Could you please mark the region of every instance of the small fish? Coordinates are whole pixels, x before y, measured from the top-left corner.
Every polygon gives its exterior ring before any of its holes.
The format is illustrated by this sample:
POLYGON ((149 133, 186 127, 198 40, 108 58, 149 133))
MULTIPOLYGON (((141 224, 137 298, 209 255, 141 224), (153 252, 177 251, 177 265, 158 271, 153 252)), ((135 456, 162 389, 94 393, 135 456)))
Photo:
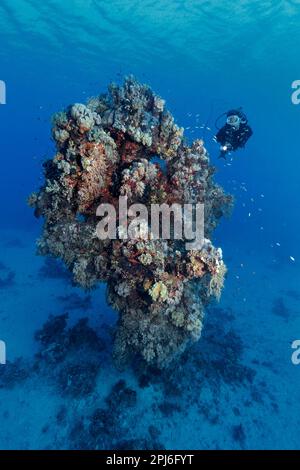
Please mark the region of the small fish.
POLYGON ((290 256, 290 260, 293 262, 295 262, 295 258, 292 256, 290 256))
POLYGON ((276 242, 276 244, 279 248, 281 246, 279 242, 276 242))

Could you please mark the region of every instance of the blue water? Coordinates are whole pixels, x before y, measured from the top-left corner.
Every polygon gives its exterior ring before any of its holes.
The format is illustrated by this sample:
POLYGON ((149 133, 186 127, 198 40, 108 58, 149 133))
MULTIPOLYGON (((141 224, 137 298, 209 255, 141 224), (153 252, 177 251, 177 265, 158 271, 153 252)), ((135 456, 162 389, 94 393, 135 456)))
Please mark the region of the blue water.
POLYGON ((92 447, 143 448, 155 445, 169 449, 299 448, 300 407, 299 403, 300 367, 291 363, 291 343, 300 338, 299 157, 299 138, 300 107, 291 103, 292 81, 299 79, 300 1, 245 0, 236 2, 185 0, 63 0, 2 0, 0 4, 0 79, 6 83, 6 105, 0 105, 1 202, 0 247, 0 339, 6 342, 8 362, 21 356, 29 376, 15 383, 0 383, 0 449, 88 448, 92 447), (85 293, 71 284, 66 274, 59 276, 40 274, 46 260, 35 255, 35 241, 42 227, 26 204, 27 195, 42 184, 42 161, 53 156, 54 148, 50 135, 50 122, 53 113, 74 102, 84 102, 88 97, 104 92, 111 81, 119 82, 130 72, 164 98, 179 125, 185 127, 188 139, 203 137, 217 171, 216 180, 235 196, 235 208, 230 219, 222 221, 215 234, 215 244, 222 247, 229 270, 221 302, 209 312, 203 338, 193 349, 196 359, 187 357, 181 364, 181 373, 168 383, 166 377, 154 378, 145 386, 131 368, 121 373, 112 365, 110 334, 117 317, 106 305, 103 286, 92 292, 86 306, 81 306, 85 293), (86 315, 106 344, 94 393, 79 397, 65 396, 42 373, 30 373, 30 363, 38 348, 34 335, 51 314, 58 315, 68 310, 72 324, 86 315), (232 161, 217 160, 218 148, 213 140, 215 119, 225 110, 243 105, 254 133, 245 149, 234 153, 232 161), (94 438, 83 438, 97 408, 112 414, 111 400, 119 402, 112 424, 106 419, 94 438), (127 388, 136 392, 134 403, 123 401, 113 387, 122 378, 127 388), (228 362, 231 333, 241 346, 234 348, 234 360, 228 362), (223 364, 226 371, 216 371, 216 362, 223 364), (76 299, 72 304, 62 298, 66 295, 76 299), (175 382, 179 393, 171 393, 175 382))

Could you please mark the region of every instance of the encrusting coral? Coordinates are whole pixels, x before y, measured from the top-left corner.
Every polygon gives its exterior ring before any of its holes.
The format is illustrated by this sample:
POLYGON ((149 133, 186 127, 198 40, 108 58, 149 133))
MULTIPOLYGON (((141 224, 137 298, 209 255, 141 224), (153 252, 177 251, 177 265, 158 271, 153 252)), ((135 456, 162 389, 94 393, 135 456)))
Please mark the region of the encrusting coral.
POLYGON ((223 285, 226 268, 222 258, 222 251, 213 246, 210 239, 220 217, 230 209, 233 200, 213 180, 214 170, 201 140, 196 140, 190 147, 183 137, 183 129, 176 125, 172 116, 165 108, 165 102, 153 93, 148 86, 139 84, 133 77, 128 77, 122 86, 110 85, 108 93, 92 99, 86 104, 76 104, 54 116, 52 134, 56 144, 57 152, 53 159, 44 162, 45 184, 39 191, 30 196, 30 203, 35 209, 35 215, 45 218, 43 235, 38 243, 39 253, 63 259, 78 284, 85 288, 90 288, 100 281, 107 281, 107 301, 120 313, 115 339, 115 359, 122 365, 133 353, 142 356, 146 362, 163 368, 179 353, 183 351, 189 341, 199 339, 203 325, 204 307, 212 296, 219 298, 223 285), (141 203, 150 208, 151 204, 168 204, 203 203, 205 208, 205 239, 201 250, 187 250, 183 240, 151 238, 151 223, 145 219, 144 224, 150 235, 147 239, 137 232, 133 237, 101 240, 97 237, 96 228, 99 219, 95 213, 100 203, 110 203, 117 209, 120 196, 127 196, 129 203, 141 203))

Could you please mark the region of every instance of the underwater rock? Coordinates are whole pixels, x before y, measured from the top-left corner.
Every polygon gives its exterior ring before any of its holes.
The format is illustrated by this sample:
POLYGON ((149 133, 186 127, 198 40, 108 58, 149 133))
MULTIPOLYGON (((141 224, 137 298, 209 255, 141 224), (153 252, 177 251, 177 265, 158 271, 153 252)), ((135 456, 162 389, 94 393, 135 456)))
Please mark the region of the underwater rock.
POLYGON ((5 367, 0 367, 0 389, 5 388, 9 389, 25 381, 30 375, 32 370, 30 365, 25 362, 22 358, 17 358, 14 362, 7 361, 5 367))
POLYGON ((136 405, 137 397, 136 391, 131 389, 126 386, 126 382, 123 380, 119 380, 113 387, 110 394, 106 400, 108 405, 111 409, 115 409, 117 407, 120 413, 123 409, 125 410, 136 405))
MULTIPOLYGON (((57 151, 53 159, 44 163, 45 185, 30 196, 29 203, 35 210, 35 215, 43 217, 45 222, 42 236, 38 243, 39 254, 61 258, 73 275, 74 281, 85 289, 90 289, 101 281, 107 282, 107 296, 109 304, 120 313, 115 339, 114 357, 121 367, 134 355, 140 356, 148 363, 162 368, 183 351, 188 343, 199 339, 203 325, 204 307, 211 299, 220 297, 226 271, 221 249, 215 248, 210 240, 220 217, 228 213, 232 204, 232 197, 213 181, 214 170, 201 140, 197 140, 189 146, 183 136, 183 129, 176 125, 172 116, 165 108, 165 102, 148 87, 129 77, 122 86, 110 85, 108 93, 91 99, 86 105, 77 103, 54 116, 52 134, 56 144, 57 151), (96 234, 98 219, 96 213, 99 203, 110 203, 117 211, 120 196, 126 197, 130 203, 141 203, 148 208, 153 204, 205 204, 205 242, 200 250, 187 250, 184 238, 179 240, 146 239, 138 235, 130 239, 122 238, 100 240, 96 234), (164 172, 156 159, 158 157, 164 164, 164 172)), ((148 233, 152 233, 149 221, 144 220, 148 233)))
POLYGON ((13 285, 14 285, 15 279, 15 272, 12 272, 14 271, 8 269, 1 261, 0 264, 0 289, 4 289, 13 285))
POLYGON ((204 405, 202 393, 204 386, 218 399, 220 392, 224 385, 235 388, 239 387, 244 388, 251 397, 256 387, 256 370, 249 366, 244 359, 245 345, 237 331, 233 327, 232 319, 237 315, 230 308, 226 309, 209 305, 206 325, 201 340, 201 344, 195 344, 185 351, 178 360, 175 367, 169 367, 161 370, 150 366, 144 367, 140 364, 134 370, 136 378, 141 389, 151 386, 162 387, 162 394, 166 399, 167 407, 163 401, 155 406, 155 414, 159 411, 164 414, 180 411, 172 408, 173 403, 182 405, 182 411, 193 403, 209 422, 216 422, 216 416, 209 405, 204 405))
POLYGON ((136 420, 138 420, 140 411, 136 414, 132 408, 136 405, 137 396, 136 391, 129 388, 124 380, 118 380, 104 400, 104 406, 100 408, 96 408, 90 416, 78 417, 71 429, 68 438, 70 442, 70 448, 83 449, 127 449, 143 448, 152 449, 165 448, 157 441, 160 433, 153 425, 146 437, 143 434, 140 438, 134 439, 136 429, 135 428, 136 420))
POLYGON ((152 425, 151 424, 148 428, 149 435, 153 440, 157 440, 161 434, 161 432, 156 426, 152 425))
POLYGON ((104 348, 104 344, 93 329, 88 324, 88 320, 85 318, 80 319, 72 328, 68 328, 68 314, 64 314, 57 316, 51 316, 42 328, 36 332, 35 337, 40 344, 40 349, 36 355, 35 370, 44 373, 52 378, 62 396, 67 394, 75 398, 89 394, 95 389, 97 376, 99 372, 101 363, 101 353, 104 348))
POLYGON ((161 411, 162 415, 166 417, 170 417, 172 416, 174 412, 180 412, 181 410, 180 406, 177 404, 166 400, 164 401, 158 405, 159 410, 161 411))
POLYGON ((73 352, 82 353, 87 349, 92 352, 101 352, 104 348, 102 341, 97 334, 88 324, 88 318, 80 318, 77 323, 72 327, 68 329, 68 314, 64 314, 56 316, 51 315, 42 328, 35 333, 35 339, 39 342, 41 347, 37 355, 37 357, 46 359, 49 362, 54 361, 55 362, 65 358, 69 354, 73 352))
POLYGON ((43 359, 49 363, 58 363, 64 359, 68 351, 68 343, 66 330, 67 324, 68 314, 63 314, 58 316, 50 316, 46 323, 43 326, 41 330, 36 331, 35 336, 36 341, 40 342, 41 348, 37 355, 37 359, 43 359))
POLYGON ((88 361, 90 362, 85 362, 81 364, 74 363, 64 364, 64 367, 60 371, 58 379, 60 386, 60 390, 63 395, 67 394, 73 396, 71 397, 76 397, 89 394, 93 391, 96 385, 96 379, 99 369, 99 363, 88 361))
POLYGON ((198 366, 204 372, 208 382, 215 381, 222 381, 229 384, 252 384, 256 374, 255 370, 243 363, 241 359, 244 351, 244 346, 240 338, 235 331, 231 329, 227 332, 223 332, 221 326, 209 324, 205 332, 205 338, 203 338, 203 347, 195 357, 195 360, 198 366))
POLYGON ((232 426, 231 431, 232 437, 235 442, 236 442, 243 448, 245 443, 246 437, 246 435, 242 424, 240 424, 238 425, 232 426))
POLYGON ((103 434, 107 434, 111 430, 112 430, 115 424, 115 418, 113 414, 107 409, 102 409, 98 408, 100 409, 96 409, 90 419, 89 432, 92 438, 97 438, 103 434))

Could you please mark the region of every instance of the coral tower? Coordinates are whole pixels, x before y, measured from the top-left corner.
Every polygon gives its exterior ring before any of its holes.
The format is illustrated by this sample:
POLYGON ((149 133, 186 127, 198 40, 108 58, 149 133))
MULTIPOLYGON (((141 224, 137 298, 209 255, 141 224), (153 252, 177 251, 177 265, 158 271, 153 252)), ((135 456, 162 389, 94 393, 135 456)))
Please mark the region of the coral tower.
POLYGON ((111 85, 108 93, 92 99, 86 104, 76 104, 54 116, 53 131, 57 152, 53 159, 44 163, 45 183, 38 193, 31 194, 29 202, 35 209, 36 216, 43 216, 45 220, 43 235, 38 244, 40 254, 62 258, 73 274, 75 282, 85 288, 90 288, 100 281, 106 281, 108 302, 119 312, 114 355, 119 364, 123 364, 130 356, 138 354, 148 363, 164 368, 177 354, 183 351, 189 341, 199 339, 203 325, 204 307, 212 297, 220 297, 226 270, 222 257, 222 251, 213 246, 210 239, 220 217, 231 208, 232 200, 213 180, 214 171, 201 140, 197 140, 190 146, 184 141, 182 129, 175 124, 172 115, 166 110, 164 101, 153 93, 148 86, 140 84, 130 76, 122 86, 111 85), (137 234, 136 238, 100 240, 95 233, 99 219, 95 213, 100 203, 109 203, 118 206, 120 196, 126 196, 130 204, 141 203, 150 208, 151 204, 202 203, 205 208, 205 239, 201 250, 187 250, 183 240, 146 239, 137 234))

